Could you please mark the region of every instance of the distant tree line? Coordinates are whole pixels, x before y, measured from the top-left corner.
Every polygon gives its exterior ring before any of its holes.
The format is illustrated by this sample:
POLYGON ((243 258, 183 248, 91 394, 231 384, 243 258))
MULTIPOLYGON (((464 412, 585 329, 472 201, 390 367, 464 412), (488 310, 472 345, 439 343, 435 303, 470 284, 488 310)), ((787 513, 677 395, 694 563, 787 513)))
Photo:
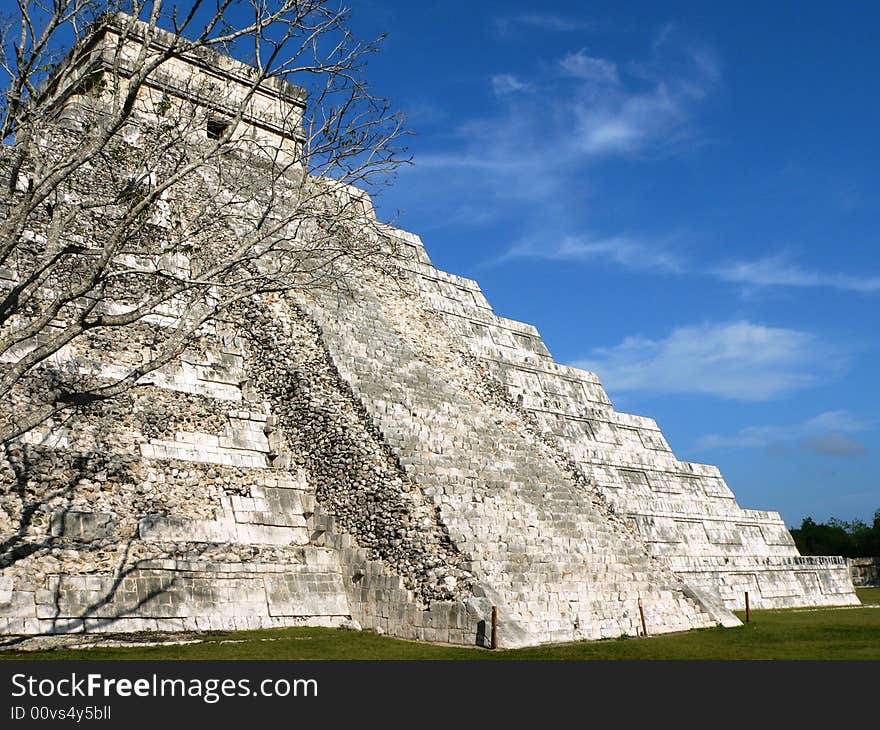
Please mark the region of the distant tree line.
POLYGON ((833 517, 825 523, 817 523, 810 517, 805 518, 800 527, 791 529, 791 533, 801 555, 838 555, 851 558, 880 556, 880 508, 874 513, 873 524, 869 525, 861 520, 846 522, 833 517))

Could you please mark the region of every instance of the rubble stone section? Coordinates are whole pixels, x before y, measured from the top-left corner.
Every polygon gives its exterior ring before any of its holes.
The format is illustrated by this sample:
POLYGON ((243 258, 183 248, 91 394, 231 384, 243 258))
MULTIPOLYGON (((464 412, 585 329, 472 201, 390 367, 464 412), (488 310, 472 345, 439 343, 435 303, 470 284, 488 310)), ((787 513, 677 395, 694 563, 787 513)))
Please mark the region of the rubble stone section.
POLYGON ((779 513, 741 508, 716 466, 678 461, 653 419, 615 411, 596 374, 559 364, 553 360, 535 327, 495 315, 476 282, 434 269, 418 236, 400 231, 396 233, 408 254, 406 264, 425 307, 471 351, 578 464, 603 493, 616 513, 626 515, 654 556, 660 557, 694 588, 717 595, 730 609, 743 608, 747 590, 751 606, 762 608, 857 604, 845 559, 837 557, 801 557, 779 513))
POLYGON ((293 302, 277 302, 271 311, 252 306, 242 316, 249 324, 247 335, 252 388, 267 400, 296 460, 305 468, 319 504, 348 533, 370 552, 370 558, 385 560, 403 578, 425 606, 433 601, 459 598, 470 593, 471 574, 461 567, 462 557, 423 491, 405 472, 359 400, 339 374, 316 325, 293 302), (277 343, 297 343, 279 353, 277 343))

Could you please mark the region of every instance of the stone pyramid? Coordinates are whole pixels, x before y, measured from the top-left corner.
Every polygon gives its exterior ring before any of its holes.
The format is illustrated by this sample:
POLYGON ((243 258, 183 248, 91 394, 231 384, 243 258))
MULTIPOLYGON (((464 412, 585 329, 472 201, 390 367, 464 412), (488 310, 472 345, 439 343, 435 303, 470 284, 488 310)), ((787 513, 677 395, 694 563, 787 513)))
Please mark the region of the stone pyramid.
MULTIPOLYGON (((417 235, 379 225, 393 244, 395 276, 365 264, 341 285, 253 298, 224 320, 209 323, 198 343, 128 393, 86 408, 75 423, 49 421, 8 446, 1 464, 0 541, 13 548, 0 576, 0 633, 17 634, 104 631, 241 629, 297 625, 338 626, 352 623, 407 639, 487 645, 494 607, 500 647, 735 625, 747 591, 753 608, 857 604, 845 560, 800 556, 778 513, 741 508, 716 467, 677 460, 653 419, 615 411, 596 374, 555 363, 534 326, 496 316, 475 281, 436 270, 417 235)), ((63 353, 66 364, 112 375, 117 363, 134 361, 149 342, 136 327, 110 342, 95 339, 63 353)), ((298 141, 267 114, 246 122, 280 150, 298 141)), ((194 71, 183 57, 154 83, 166 90, 188 73, 204 73, 204 56, 194 71)), ((231 89, 242 83, 228 59, 209 70, 231 89)), ((299 94, 279 84, 265 93, 275 105, 290 104, 299 94)), ((2 284, 10 288, 20 274, 5 269, 2 284)))

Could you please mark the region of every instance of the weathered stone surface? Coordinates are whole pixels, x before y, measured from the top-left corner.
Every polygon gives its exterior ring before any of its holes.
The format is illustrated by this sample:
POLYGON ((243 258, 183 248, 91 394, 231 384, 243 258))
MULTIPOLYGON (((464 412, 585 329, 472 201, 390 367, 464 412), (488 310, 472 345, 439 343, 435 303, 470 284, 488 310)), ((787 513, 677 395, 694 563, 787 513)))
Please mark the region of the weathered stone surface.
POLYGON ((800 558, 792 539, 778 513, 740 508, 716 466, 678 461, 653 419, 616 412, 595 374, 555 363, 534 327, 495 315, 475 281, 435 270, 418 237, 406 233, 405 239, 411 254, 407 264, 424 306, 457 335, 454 339, 479 362, 513 402, 530 415, 541 432, 548 435, 569 456, 617 515, 625 515, 653 556, 660 557, 691 585, 715 593, 730 608, 742 608, 745 590, 750 590, 750 605, 765 608, 799 605, 855 605, 857 601, 842 560, 800 558), (799 568, 813 566, 817 589, 809 588, 799 568), (752 582, 745 576, 761 574, 752 582))
POLYGON ((113 514, 94 512, 64 511, 57 511, 52 514, 50 529, 52 535, 56 537, 64 537, 77 540, 89 541, 109 537, 115 534, 115 523, 113 514))
MULTIPOLYGON (((0 462, 0 534, 12 557, 0 576, 0 633, 255 628, 299 624, 360 627, 411 639, 487 645, 495 606, 502 647, 639 634, 643 612, 649 634, 738 622, 729 609, 741 607, 747 590, 753 607, 856 604, 846 560, 800 557, 778 514, 741 508, 716 467, 678 461, 653 419, 616 412, 596 375, 555 363, 534 327, 496 316, 475 282, 436 270, 417 236, 387 227, 384 232, 402 253, 385 262, 397 276, 362 265, 339 287, 253 298, 230 309, 227 320, 206 325, 188 350, 127 394, 81 408, 74 422, 47 422, 11 445, 0 462)), ((58 358, 68 367, 116 378, 154 346, 166 312, 149 326, 137 325, 111 337, 99 331, 58 358)))
POLYGON ((866 557, 864 558, 856 558, 847 560, 853 584, 857 586, 880 586, 880 557, 866 557))

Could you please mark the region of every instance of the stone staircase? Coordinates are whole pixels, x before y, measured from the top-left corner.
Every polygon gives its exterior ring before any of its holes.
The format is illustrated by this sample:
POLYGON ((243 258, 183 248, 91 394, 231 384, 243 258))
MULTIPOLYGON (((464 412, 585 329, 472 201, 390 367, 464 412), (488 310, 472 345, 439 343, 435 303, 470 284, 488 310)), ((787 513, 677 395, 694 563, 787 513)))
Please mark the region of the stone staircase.
POLYGON ((649 635, 737 621, 731 614, 704 606, 668 568, 648 555, 646 547, 625 524, 606 511, 598 495, 585 493, 542 443, 531 434, 515 412, 480 397, 479 374, 456 356, 442 332, 419 326, 417 302, 390 288, 379 293, 363 281, 353 293, 329 292, 305 306, 322 327, 324 341, 341 376, 349 382, 411 478, 431 497, 458 548, 469 556, 478 585, 499 608, 499 636, 503 646, 640 634, 640 603, 649 635))

